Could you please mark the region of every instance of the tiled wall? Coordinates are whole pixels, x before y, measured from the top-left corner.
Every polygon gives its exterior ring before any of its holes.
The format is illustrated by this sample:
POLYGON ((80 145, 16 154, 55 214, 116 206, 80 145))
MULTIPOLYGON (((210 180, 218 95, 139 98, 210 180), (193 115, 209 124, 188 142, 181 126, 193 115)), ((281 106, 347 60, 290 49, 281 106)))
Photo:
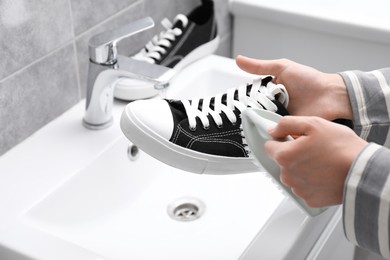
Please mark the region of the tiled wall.
MULTIPOLYGON (((187 14, 191 9, 200 4, 200 0, 48 0, 0 0, 0 156, 32 134, 46 124, 80 101, 85 95, 85 89, 88 57, 87 52, 87 44, 89 37, 99 32, 122 25, 146 16, 150 16, 156 21, 156 27, 134 38, 121 42, 119 48, 122 54, 132 53, 140 48, 155 34, 162 29, 159 23, 164 17, 172 20, 177 13, 187 14)), ((219 30, 222 41, 217 54, 227 56, 231 56, 231 18, 228 12, 228 0, 215 0, 219 30)))

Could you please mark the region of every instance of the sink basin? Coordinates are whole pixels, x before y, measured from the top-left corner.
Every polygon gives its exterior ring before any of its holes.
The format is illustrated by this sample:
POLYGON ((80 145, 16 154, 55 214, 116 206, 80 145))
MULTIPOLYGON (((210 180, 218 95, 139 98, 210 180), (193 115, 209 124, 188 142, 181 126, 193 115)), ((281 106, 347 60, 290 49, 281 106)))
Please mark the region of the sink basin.
POLYGON ((257 76, 245 72, 238 68, 233 59, 226 58, 219 56, 211 55, 194 63, 179 73, 171 82, 171 87, 168 88, 165 93, 161 93, 164 97, 182 99, 190 99, 208 96, 213 96, 217 94, 226 92, 227 89, 232 88, 236 88, 242 84, 251 83, 253 79, 257 78, 257 76))
MULTIPOLYGON (((37 259, 42 260, 122 260, 135 259, 139 260, 160 259, 178 260, 221 259, 227 260, 276 259, 353 259, 353 246, 344 238, 341 220, 342 212, 340 207, 333 207, 316 217, 308 216, 283 194, 265 173, 259 172, 231 175, 198 175, 173 168, 158 161, 139 150, 124 137, 119 126, 119 118, 126 104, 116 100, 113 108, 114 124, 105 130, 94 131, 84 128, 81 124, 86 102, 82 101, 4 155, 0 157, 0 259, 25 260, 37 259)), ((240 71, 236 66, 234 60, 212 55, 191 65, 179 73, 172 81, 169 88, 161 92, 161 96, 178 99, 214 95, 229 88, 250 82, 254 76, 240 71)))
MULTIPOLYGON (((25 259, 91 259, 95 260, 114 259, 239 259, 255 237, 269 221, 277 208, 287 199, 263 172, 221 176, 197 175, 176 169, 161 163, 131 145, 121 132, 119 126, 119 117, 126 104, 116 100, 114 106, 114 126, 100 131, 87 130, 81 124, 84 108, 84 100, 0 158, 0 258, 25 259)), ((198 96, 214 95, 229 88, 250 82, 253 76, 239 70, 232 59, 215 56, 210 56, 195 63, 179 73, 161 95, 170 98, 192 98, 198 96)))
POLYGON ((81 170, 29 210, 24 217, 28 224, 101 255, 108 259, 183 259, 183 256, 188 255, 187 259, 203 259, 206 255, 212 259, 237 259, 281 201, 282 196, 262 173, 220 177, 216 176, 196 175, 180 171, 160 163, 142 152, 136 161, 130 162, 126 155, 127 143, 125 139, 121 138, 99 156, 95 162, 81 170), (177 204, 181 205, 190 204, 202 209, 203 213, 195 220, 177 220, 170 217, 170 205, 177 204))

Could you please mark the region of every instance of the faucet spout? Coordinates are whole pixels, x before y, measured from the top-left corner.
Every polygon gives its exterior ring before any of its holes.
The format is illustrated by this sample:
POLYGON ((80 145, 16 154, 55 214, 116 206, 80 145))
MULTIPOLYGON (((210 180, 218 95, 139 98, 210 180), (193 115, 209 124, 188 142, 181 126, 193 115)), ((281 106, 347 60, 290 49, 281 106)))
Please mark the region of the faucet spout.
POLYGON ((140 61, 124 56, 117 54, 117 42, 154 26, 153 20, 149 17, 137 21, 132 24, 113 31, 109 31, 93 36, 89 42, 89 53, 90 57, 87 84, 86 109, 83 120, 83 124, 86 128, 96 130, 107 128, 112 124, 113 120, 112 114, 113 98, 113 93, 115 85, 124 78, 136 79, 146 81, 152 83, 158 89, 169 84, 169 80, 174 76, 175 72, 171 69, 163 66, 140 61))
POLYGON ((175 75, 175 71, 169 68, 162 66, 148 63, 143 61, 139 61, 125 56, 118 55, 118 62, 114 64, 105 66, 90 62, 88 79, 86 103, 86 109, 82 124, 89 129, 97 130, 109 127, 113 121, 112 117, 113 95, 115 85, 124 78, 137 79, 152 83, 157 88, 165 87, 169 85, 170 79, 175 75))

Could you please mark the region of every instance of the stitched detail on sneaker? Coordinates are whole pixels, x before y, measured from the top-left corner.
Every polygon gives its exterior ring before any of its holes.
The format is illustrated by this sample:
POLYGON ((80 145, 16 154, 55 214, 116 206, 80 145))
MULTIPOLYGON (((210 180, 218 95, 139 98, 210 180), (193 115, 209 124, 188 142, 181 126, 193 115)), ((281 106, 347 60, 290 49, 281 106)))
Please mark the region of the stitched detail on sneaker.
POLYGON ((180 134, 182 134, 190 138, 189 142, 187 143, 185 148, 191 149, 196 142, 211 143, 225 143, 231 144, 238 148, 242 151, 244 156, 248 156, 244 146, 238 142, 232 140, 215 138, 218 137, 222 137, 233 136, 241 133, 239 129, 235 130, 230 130, 223 132, 213 133, 196 136, 187 131, 182 127, 179 125, 176 131, 174 136, 175 136, 171 142, 176 143, 178 138, 179 138, 180 134))
POLYGON ((221 137, 233 135, 242 132, 238 129, 230 130, 222 132, 212 133, 205 134, 196 136, 187 131, 180 125, 178 125, 178 127, 173 136, 172 141, 172 142, 176 143, 178 137, 181 132, 187 134, 185 135, 191 138, 200 138, 198 139, 204 138, 221 137))
POLYGON ((227 139, 223 139, 207 138, 196 138, 191 141, 189 146, 188 147, 190 150, 196 142, 209 143, 227 143, 232 145, 238 148, 242 151, 244 156, 247 154, 245 149, 242 144, 239 143, 235 141, 227 139))

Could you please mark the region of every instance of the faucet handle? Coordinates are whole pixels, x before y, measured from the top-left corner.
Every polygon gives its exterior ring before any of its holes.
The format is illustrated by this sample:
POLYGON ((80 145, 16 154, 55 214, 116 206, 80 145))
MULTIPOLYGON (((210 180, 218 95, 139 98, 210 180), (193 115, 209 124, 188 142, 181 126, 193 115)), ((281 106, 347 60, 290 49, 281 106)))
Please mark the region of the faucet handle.
POLYGON ((110 30, 97 34, 90 38, 89 43, 89 54, 90 60, 96 63, 109 65, 117 63, 117 43, 121 40, 151 28, 154 27, 154 22, 151 17, 147 17, 136 21, 130 24, 126 25, 114 30, 110 30))

